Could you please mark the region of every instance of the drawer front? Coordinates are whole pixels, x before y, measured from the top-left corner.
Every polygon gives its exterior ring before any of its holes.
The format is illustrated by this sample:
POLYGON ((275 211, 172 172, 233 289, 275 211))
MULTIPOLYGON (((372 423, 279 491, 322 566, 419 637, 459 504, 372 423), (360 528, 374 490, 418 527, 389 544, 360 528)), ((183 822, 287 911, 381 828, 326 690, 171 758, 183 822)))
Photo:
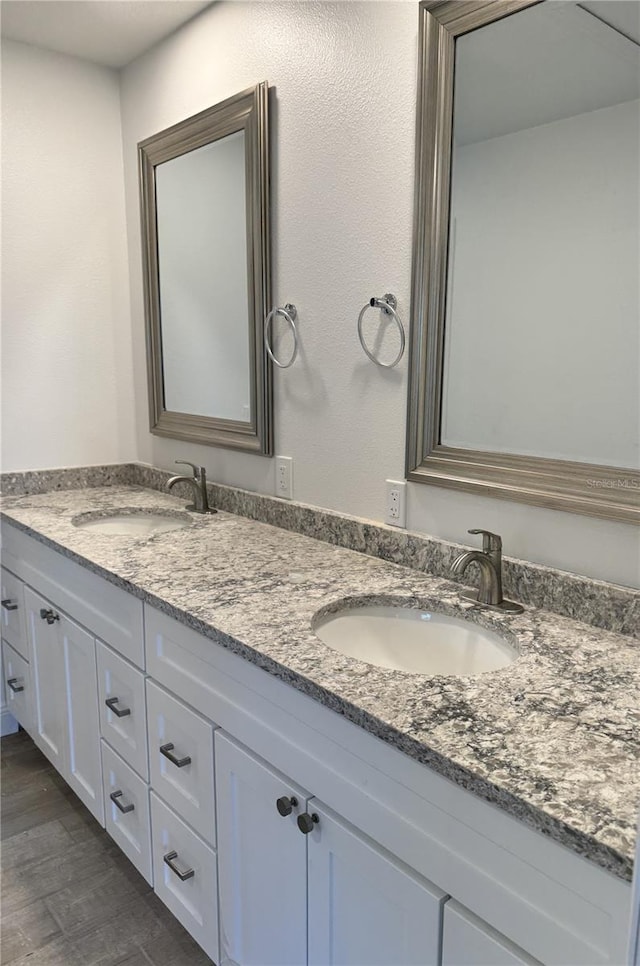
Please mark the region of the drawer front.
POLYGON ((28 662, 5 641, 2 641, 2 658, 7 707, 9 711, 29 734, 32 729, 32 709, 30 668, 28 662))
POLYGON ((214 962, 218 962, 218 927, 216 854, 163 802, 151 791, 152 846, 154 883, 155 892, 214 962))
POLYGON ((151 829, 149 795, 148 785, 102 740, 102 757, 105 815, 105 828, 133 864, 148 882, 152 885, 151 829))
POLYGON ((1 610, 0 617, 2 638, 7 641, 24 659, 28 661, 28 645, 27 641, 23 585, 22 581, 3 567, 1 571, 1 610))
POLYGON ((152 787, 206 841, 215 846, 215 831, 213 725, 179 700, 151 681, 147 679, 147 697, 150 777, 152 787))
POLYGON ((27 584, 52 601, 55 605, 139 667, 144 668, 143 606, 140 600, 98 575, 23 533, 10 525, 2 528, 3 547, 16 562, 18 576, 27 584))
POLYGON ((101 735, 145 781, 149 780, 148 763, 145 682, 144 674, 98 640, 97 647, 98 684, 100 723, 101 735))

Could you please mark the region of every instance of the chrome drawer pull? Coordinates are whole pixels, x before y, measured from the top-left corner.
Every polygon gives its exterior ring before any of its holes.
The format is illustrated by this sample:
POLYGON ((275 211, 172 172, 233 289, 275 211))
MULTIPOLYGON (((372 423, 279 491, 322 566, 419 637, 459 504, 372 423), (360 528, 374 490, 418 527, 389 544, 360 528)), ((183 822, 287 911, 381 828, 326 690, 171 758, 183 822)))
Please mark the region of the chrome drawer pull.
POLYGON ((25 691, 24 685, 17 686, 16 683, 18 680, 17 676, 7 680, 7 684, 10 689, 13 693, 17 693, 25 691))
POLYGON ((128 708, 119 709, 115 707, 115 706, 119 699, 118 697, 113 697, 105 700, 105 704, 118 718, 122 717, 127 716, 131 714, 131 710, 128 708))
POLYGON ((60 621, 60 616, 51 609, 42 608, 39 613, 42 620, 46 620, 48 624, 52 624, 56 621, 60 621))
POLYGON ((18 604, 16 601, 9 599, 3 599, 1 602, 1 607, 7 611, 16 611, 18 608, 18 604))
POLYGON ((129 813, 135 809, 135 805, 131 803, 127 805, 123 805, 119 800, 124 793, 120 790, 110 793, 110 799, 122 813, 129 813))
POLYGON ((182 758, 178 758, 171 753, 174 748, 174 743, 168 743, 160 747, 160 753, 165 757, 173 764, 177 767, 181 768, 191 763, 191 758, 189 755, 182 758))
POLYGON ((178 853, 176 851, 172 851, 163 856, 163 860, 178 877, 181 881, 185 881, 195 876, 195 871, 192 869, 188 869, 184 871, 179 870, 177 866, 172 863, 177 857, 178 853))

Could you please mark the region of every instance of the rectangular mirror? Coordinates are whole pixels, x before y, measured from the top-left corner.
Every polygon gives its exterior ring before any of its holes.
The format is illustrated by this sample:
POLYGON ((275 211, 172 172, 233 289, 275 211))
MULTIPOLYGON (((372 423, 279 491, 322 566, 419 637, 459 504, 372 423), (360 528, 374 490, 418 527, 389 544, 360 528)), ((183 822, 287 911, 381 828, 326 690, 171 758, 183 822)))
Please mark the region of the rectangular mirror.
POLYGON ((263 325, 270 301, 268 173, 268 88, 265 82, 146 139, 138 145, 141 194, 147 337, 150 428, 154 434, 272 455, 272 400, 270 363, 264 349, 263 325))
POLYGON ((482 3, 458 2, 422 3, 417 185, 407 457, 408 479, 613 519, 638 522, 640 501, 640 285, 640 42, 635 3, 508 1, 482 3))

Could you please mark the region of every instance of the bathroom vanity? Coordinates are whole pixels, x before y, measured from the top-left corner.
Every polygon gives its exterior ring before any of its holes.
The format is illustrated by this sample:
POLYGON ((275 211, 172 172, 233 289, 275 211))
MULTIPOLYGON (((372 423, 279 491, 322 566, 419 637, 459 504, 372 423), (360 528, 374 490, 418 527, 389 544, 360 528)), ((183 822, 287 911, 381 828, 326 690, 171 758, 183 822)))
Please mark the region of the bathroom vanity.
POLYGON ((627 953, 637 793, 637 733, 630 704, 640 672, 640 653, 633 639, 530 608, 516 617, 479 611, 446 581, 225 512, 206 518, 191 514, 182 528, 138 536, 100 533, 74 524, 78 517, 126 508, 184 517, 182 500, 139 487, 115 486, 4 499, 2 528, 4 673, 11 712, 178 919, 217 964, 488 964, 621 964, 627 953), (470 619, 506 637, 520 653, 514 664, 478 677, 430 677, 379 668, 329 650, 314 634, 310 623, 317 611, 344 600, 392 602, 470 619))

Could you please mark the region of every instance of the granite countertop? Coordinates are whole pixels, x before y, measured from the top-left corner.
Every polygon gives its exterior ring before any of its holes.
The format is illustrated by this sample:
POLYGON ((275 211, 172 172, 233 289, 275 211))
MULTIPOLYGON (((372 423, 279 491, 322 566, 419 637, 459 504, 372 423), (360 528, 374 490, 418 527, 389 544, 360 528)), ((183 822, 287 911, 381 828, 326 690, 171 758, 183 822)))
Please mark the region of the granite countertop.
POLYGON ((128 507, 183 511, 185 500, 140 487, 113 486, 2 498, 2 513, 17 527, 304 692, 419 761, 623 879, 631 879, 640 793, 640 645, 635 639, 532 608, 515 617, 482 610, 462 599, 458 584, 225 512, 206 517, 190 514, 192 524, 185 529, 139 537, 108 535, 76 528, 71 520, 80 514, 128 507), (310 629, 314 613, 347 598, 359 603, 382 598, 471 619, 506 636, 520 652, 515 664, 477 677, 425 676, 379 668, 332 651, 310 629))

